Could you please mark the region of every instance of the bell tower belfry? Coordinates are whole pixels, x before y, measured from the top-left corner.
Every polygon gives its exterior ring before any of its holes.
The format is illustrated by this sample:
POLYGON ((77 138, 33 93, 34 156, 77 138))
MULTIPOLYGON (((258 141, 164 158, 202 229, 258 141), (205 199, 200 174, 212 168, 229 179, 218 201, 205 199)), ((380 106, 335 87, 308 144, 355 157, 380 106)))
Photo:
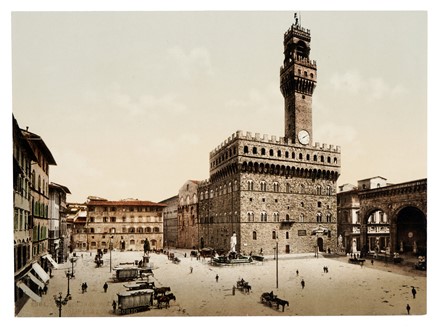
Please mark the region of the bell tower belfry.
POLYGON ((284 63, 280 70, 280 88, 285 100, 285 138, 291 139, 295 143, 299 143, 303 145, 310 145, 312 142, 313 131, 312 120, 312 96, 316 84, 317 72, 316 62, 309 59, 311 35, 310 37, 310 30, 302 28, 297 16, 296 12, 294 16, 295 21, 284 35, 284 63))

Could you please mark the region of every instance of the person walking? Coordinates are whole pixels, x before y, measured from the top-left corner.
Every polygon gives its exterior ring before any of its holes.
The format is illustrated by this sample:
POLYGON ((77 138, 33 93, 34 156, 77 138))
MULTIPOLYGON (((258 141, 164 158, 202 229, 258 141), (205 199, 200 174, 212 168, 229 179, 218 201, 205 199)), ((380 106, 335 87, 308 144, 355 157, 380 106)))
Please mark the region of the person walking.
POLYGON ((304 290, 305 284, 305 282, 303 278, 301 281, 302 290, 303 288, 304 290))
POLYGON ((193 268, 194 267, 190 266, 190 273, 193 273, 193 268))
POLYGON ((84 294, 85 288, 84 283, 81 284, 82 293, 84 294))
POLYGON ((216 280, 216 282, 218 282, 219 277, 217 273, 215 278, 216 280))
POLYGON ((415 299, 417 291, 416 290, 414 286, 412 286, 412 290, 410 291, 412 291, 413 299, 415 299))
POLYGON ((410 314, 410 310, 411 308, 409 304, 407 304, 406 308, 408 316, 410 314))
POLYGON ((103 286, 104 291, 106 294, 108 287, 108 285, 106 281, 103 286))
POLYGON ((113 309, 113 313, 116 313, 116 307, 117 305, 115 300, 113 300, 112 305, 113 309))
POLYGON ((84 282, 84 292, 88 292, 87 291, 88 286, 86 282, 84 282))
POLYGON ((300 271, 296 270, 296 274, 298 277, 299 273, 299 272, 300 271))

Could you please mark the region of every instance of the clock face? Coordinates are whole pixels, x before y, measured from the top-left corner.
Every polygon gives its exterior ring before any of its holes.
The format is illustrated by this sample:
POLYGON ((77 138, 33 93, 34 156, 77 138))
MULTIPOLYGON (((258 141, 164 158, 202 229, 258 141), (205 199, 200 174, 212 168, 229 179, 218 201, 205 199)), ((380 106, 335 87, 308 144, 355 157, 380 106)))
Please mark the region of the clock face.
POLYGON ((298 134, 298 139, 301 144, 306 145, 309 143, 310 139, 309 133, 305 130, 300 130, 298 134))

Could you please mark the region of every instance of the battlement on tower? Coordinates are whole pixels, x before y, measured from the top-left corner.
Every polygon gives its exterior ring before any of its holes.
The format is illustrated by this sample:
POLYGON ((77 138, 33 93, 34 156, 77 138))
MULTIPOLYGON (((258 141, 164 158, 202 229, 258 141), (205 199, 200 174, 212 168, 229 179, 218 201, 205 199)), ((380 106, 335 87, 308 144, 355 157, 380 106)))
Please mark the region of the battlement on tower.
POLYGON ((292 24, 292 25, 284 34, 284 40, 287 40, 292 38, 293 36, 300 37, 305 40, 309 42, 310 42, 311 38, 310 31, 309 29, 306 29, 298 25, 292 24))
POLYGON ((294 57, 294 61, 290 61, 280 67, 280 73, 282 73, 294 63, 296 64, 300 64, 306 67, 311 68, 316 70, 317 68, 316 60, 311 60, 305 57, 299 56, 301 55, 294 54, 293 57, 294 57))
POLYGON ((281 146, 293 147, 297 147, 307 149, 311 151, 315 150, 318 151, 328 151, 338 153, 342 152, 340 146, 335 146, 330 144, 315 142, 314 145, 303 146, 299 144, 293 142, 291 138, 279 137, 273 135, 269 137, 269 134, 264 134, 248 132, 244 133, 243 131, 239 130, 226 139, 212 151, 210 153, 210 157, 214 156, 238 140, 243 140, 253 142, 259 142, 271 144, 281 146))

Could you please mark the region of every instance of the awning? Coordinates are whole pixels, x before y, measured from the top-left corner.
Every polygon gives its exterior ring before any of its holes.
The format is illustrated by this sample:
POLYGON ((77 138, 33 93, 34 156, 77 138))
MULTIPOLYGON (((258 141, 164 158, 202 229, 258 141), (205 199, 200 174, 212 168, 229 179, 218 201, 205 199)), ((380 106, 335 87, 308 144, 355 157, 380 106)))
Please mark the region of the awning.
POLYGON ((42 279, 43 283, 47 283, 48 282, 50 278, 49 276, 44 270, 38 263, 34 263, 32 266, 32 267, 36 272, 41 279, 42 279))
POLYGON ((16 285, 27 295, 32 299, 37 302, 41 302, 41 297, 35 293, 22 281, 18 281, 16 285))
POLYGON ((42 282, 29 271, 27 274, 28 277, 36 284, 41 288, 45 288, 43 287, 45 286, 43 282, 42 282))
POLYGON ((58 269, 59 264, 55 262, 55 261, 50 254, 47 254, 42 257, 45 258, 49 260, 49 261, 55 269, 58 269))

